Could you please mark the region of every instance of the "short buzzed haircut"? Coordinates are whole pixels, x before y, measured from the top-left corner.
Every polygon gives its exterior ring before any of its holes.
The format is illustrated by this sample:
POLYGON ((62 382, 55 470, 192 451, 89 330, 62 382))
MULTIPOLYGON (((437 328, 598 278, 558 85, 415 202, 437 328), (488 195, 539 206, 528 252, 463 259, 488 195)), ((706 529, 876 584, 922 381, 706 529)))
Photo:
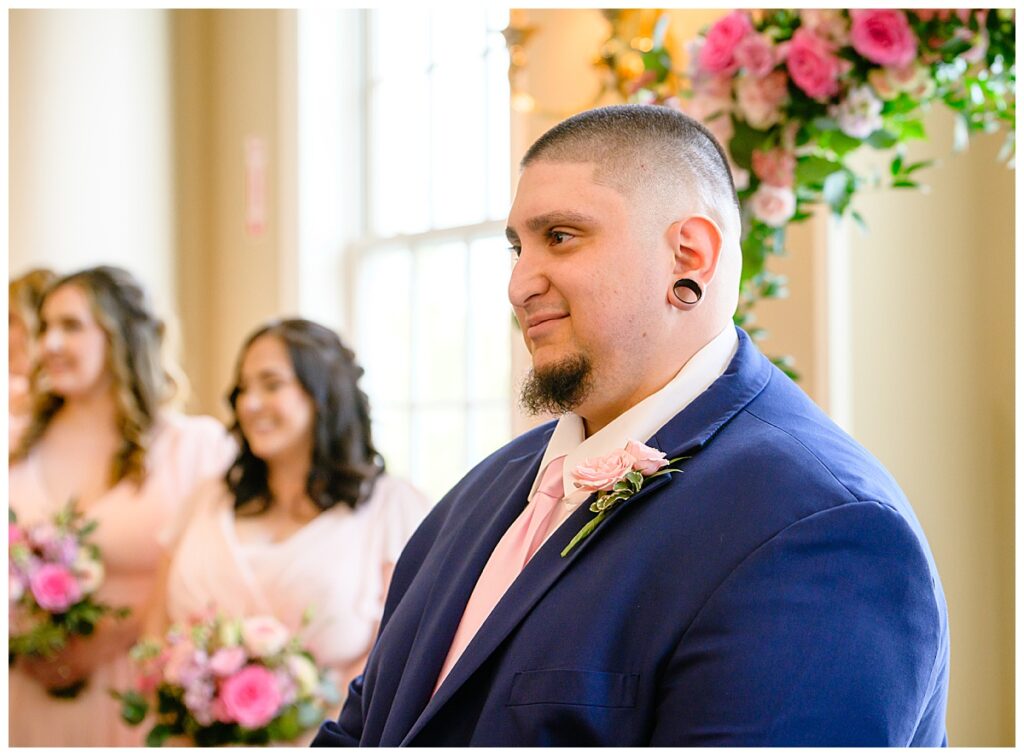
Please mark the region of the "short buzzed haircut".
POLYGON ((740 230, 739 203, 726 155, 708 129, 694 119, 666 106, 629 104, 607 106, 582 112, 561 122, 542 135, 530 148, 521 161, 521 170, 538 161, 585 163, 596 163, 595 180, 625 193, 641 190, 665 196, 679 196, 692 203, 718 223, 724 234, 738 241, 740 230))

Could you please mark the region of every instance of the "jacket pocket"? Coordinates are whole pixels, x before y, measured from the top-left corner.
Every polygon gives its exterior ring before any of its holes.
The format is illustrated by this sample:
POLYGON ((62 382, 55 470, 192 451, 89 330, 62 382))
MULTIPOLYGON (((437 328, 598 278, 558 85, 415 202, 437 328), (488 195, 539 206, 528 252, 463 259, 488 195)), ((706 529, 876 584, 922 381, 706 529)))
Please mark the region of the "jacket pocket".
POLYGON ((515 673, 507 706, 520 706, 536 704, 563 704, 609 708, 630 708, 635 706, 639 679, 639 675, 582 670, 536 670, 515 673))

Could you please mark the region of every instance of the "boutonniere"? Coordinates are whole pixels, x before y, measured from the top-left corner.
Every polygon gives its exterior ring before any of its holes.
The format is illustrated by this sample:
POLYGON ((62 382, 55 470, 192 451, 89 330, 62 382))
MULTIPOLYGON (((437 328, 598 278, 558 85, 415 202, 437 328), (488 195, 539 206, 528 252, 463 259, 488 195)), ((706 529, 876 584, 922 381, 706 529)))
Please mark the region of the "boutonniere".
POLYGON ((681 471, 669 466, 687 457, 679 457, 668 461, 663 452, 630 439, 625 448, 597 458, 587 458, 572 470, 572 483, 575 489, 599 494, 589 509, 597 514, 573 538, 561 553, 563 558, 597 527, 612 507, 638 493, 647 481, 668 473, 681 471))

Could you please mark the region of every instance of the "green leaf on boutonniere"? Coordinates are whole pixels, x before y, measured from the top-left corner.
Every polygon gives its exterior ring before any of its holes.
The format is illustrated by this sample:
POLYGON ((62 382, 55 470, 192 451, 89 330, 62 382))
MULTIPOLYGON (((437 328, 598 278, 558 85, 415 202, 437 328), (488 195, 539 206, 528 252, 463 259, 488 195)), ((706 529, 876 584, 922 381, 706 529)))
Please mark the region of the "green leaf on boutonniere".
POLYGON ((633 485, 633 492, 638 492, 643 484, 644 476, 638 471, 634 470, 627 473, 625 477, 628 482, 633 485))
POLYGON ((566 547, 561 553, 562 558, 566 557, 571 550, 580 542, 592 533, 597 526, 605 517, 605 511, 601 511, 597 516, 586 523, 581 530, 577 533, 566 547))

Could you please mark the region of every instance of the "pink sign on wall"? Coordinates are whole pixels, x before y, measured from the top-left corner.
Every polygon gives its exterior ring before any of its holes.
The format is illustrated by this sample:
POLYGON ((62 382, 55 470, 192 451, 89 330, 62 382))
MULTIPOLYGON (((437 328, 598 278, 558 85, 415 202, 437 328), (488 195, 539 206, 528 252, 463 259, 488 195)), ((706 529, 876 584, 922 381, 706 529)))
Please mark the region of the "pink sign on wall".
POLYGON ((266 174, 267 168, 266 141, 261 137, 249 136, 244 141, 245 165, 245 219, 246 233, 251 236, 262 236, 266 230, 267 200, 266 174))

